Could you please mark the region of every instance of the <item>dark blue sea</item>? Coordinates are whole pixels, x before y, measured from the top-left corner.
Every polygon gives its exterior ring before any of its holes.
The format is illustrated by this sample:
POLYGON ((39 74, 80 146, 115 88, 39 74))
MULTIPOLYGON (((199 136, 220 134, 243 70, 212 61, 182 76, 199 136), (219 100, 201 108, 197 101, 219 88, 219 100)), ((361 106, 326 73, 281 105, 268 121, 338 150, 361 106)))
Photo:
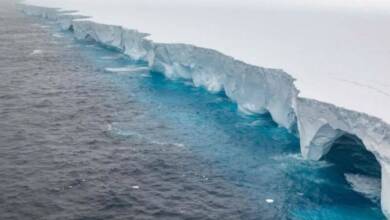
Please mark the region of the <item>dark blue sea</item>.
POLYGON ((163 74, 146 71, 145 64, 134 62, 118 52, 92 42, 75 40, 70 32, 62 32, 55 25, 39 19, 25 16, 11 3, 3 0, 0 11, 0 220, 54 219, 58 220, 157 219, 198 219, 331 220, 368 220, 385 219, 381 212, 377 188, 380 178, 379 166, 353 137, 343 137, 322 161, 306 161, 300 157, 298 138, 273 122, 269 115, 244 115, 223 93, 212 94, 201 88, 195 88, 190 81, 168 80, 163 74))

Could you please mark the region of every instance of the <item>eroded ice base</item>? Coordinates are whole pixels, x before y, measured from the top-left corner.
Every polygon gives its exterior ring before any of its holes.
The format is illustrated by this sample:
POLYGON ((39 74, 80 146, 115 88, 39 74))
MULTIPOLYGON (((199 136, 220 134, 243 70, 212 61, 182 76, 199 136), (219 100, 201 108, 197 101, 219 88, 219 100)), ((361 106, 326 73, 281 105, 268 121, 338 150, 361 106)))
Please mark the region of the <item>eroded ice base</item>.
POLYGON ((327 154, 335 141, 345 134, 352 134, 359 138, 364 144, 368 151, 372 152, 382 167, 382 179, 381 200, 382 208, 386 216, 390 218, 390 126, 382 120, 365 114, 338 107, 334 105, 310 99, 300 97, 293 78, 282 70, 266 68, 250 65, 211 49, 202 48, 186 44, 167 44, 154 42, 145 38, 150 35, 118 26, 101 24, 85 19, 86 17, 54 9, 32 6, 28 6, 24 8, 26 14, 38 16, 51 20, 59 24, 63 30, 72 30, 76 38, 83 40, 93 40, 105 46, 119 50, 132 59, 147 63, 151 71, 161 72, 171 79, 181 78, 192 81, 195 86, 201 86, 212 92, 218 92, 223 91, 232 101, 236 102, 241 110, 248 113, 262 113, 269 112, 275 122, 284 127, 294 132, 297 127, 301 142, 301 150, 304 158, 317 160, 327 154))

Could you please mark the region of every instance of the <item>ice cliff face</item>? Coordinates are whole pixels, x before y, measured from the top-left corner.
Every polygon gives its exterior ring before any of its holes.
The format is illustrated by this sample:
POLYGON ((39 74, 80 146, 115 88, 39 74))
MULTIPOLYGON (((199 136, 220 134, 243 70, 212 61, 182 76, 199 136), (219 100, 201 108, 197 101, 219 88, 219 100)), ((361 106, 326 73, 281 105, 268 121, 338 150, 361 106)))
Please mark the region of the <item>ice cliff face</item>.
POLYGON ((294 126, 296 121, 294 112, 292 107, 293 101, 297 91, 293 85, 293 79, 287 74, 280 70, 262 68, 246 64, 242 62, 213 50, 182 44, 155 44, 154 51, 154 61, 149 63, 152 70, 164 73, 167 77, 174 78, 182 78, 192 80, 195 86, 202 86, 212 92, 224 91, 229 98, 237 103, 242 111, 253 113, 260 113, 269 112, 274 120, 279 124, 287 128, 294 126))
POLYGON ((263 68, 247 64, 211 49, 201 48, 192 45, 182 44, 166 44, 153 42, 147 39, 147 34, 117 26, 101 24, 86 20, 84 16, 75 15, 54 9, 30 6, 26 6, 23 10, 27 14, 41 17, 56 22, 65 30, 71 30, 77 39, 84 40, 93 40, 105 46, 118 50, 127 55, 132 59, 147 63, 150 70, 165 74, 168 78, 175 79, 179 78, 193 81, 195 86, 201 86, 212 92, 224 91, 231 100, 237 103, 241 110, 248 113, 262 113, 269 112, 276 123, 290 130, 294 129, 297 124, 301 143, 301 150, 304 157, 308 159, 318 160, 330 150, 335 140, 347 133, 354 135, 361 139, 367 149, 375 155, 382 168, 382 186, 381 200, 382 208, 387 217, 390 218, 390 125, 375 117, 341 108, 334 105, 300 97, 294 83, 294 79, 282 70, 263 68))
POLYGON ((82 39, 92 40, 104 45, 105 46, 119 50, 129 56, 131 59, 149 62, 149 59, 153 59, 153 47, 152 43, 144 38, 148 36, 148 34, 137 32, 139 31, 125 29, 119 26, 100 24, 86 20, 81 20, 77 21, 73 21, 68 29, 73 30, 74 34, 77 39, 84 40, 82 39))

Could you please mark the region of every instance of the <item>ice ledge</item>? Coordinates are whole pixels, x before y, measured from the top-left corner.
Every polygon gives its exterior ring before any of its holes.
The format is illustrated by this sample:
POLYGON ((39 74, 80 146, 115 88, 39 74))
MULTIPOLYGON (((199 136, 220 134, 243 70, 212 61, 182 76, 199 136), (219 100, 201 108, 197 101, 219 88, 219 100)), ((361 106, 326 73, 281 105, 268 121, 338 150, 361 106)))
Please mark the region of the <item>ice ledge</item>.
POLYGON ((381 200, 382 208, 386 216, 390 219, 390 125, 379 119, 365 114, 345 109, 326 103, 310 99, 299 97, 299 93, 294 84, 294 79, 288 74, 281 70, 264 68, 247 64, 213 50, 185 44, 168 44, 156 43, 144 38, 149 35, 117 26, 101 24, 88 20, 83 16, 62 12, 57 9, 29 6, 22 8, 26 14, 41 17, 56 22, 65 30, 73 30, 75 38, 93 40, 108 47, 115 48, 135 60, 146 62, 153 71, 161 72, 171 79, 180 78, 192 80, 195 86, 202 86, 212 92, 224 91, 229 98, 237 103, 242 111, 250 113, 260 113, 269 112, 275 122, 291 131, 297 124, 301 145, 301 150, 304 157, 308 159, 318 160, 330 150, 334 141, 345 133, 352 134, 361 139, 367 149, 375 155, 382 168, 382 183, 381 200))

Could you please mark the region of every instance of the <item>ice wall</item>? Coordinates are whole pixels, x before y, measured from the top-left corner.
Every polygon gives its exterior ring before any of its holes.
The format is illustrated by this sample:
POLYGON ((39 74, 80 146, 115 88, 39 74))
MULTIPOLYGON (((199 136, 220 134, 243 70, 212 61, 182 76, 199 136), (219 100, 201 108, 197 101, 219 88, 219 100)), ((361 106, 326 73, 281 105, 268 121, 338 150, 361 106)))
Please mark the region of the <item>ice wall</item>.
POLYGON ((282 70, 265 68, 250 65, 210 49, 202 48, 186 44, 166 44, 153 42, 147 39, 148 34, 123 28, 119 26, 101 24, 85 19, 86 17, 59 11, 55 9, 31 6, 26 6, 23 10, 27 14, 41 17, 56 22, 65 30, 71 30, 79 40, 93 40, 105 46, 121 51, 132 59, 146 62, 151 70, 165 74, 168 78, 175 79, 179 78, 193 81, 195 86, 202 86, 212 92, 224 91, 231 100, 237 103, 241 110, 248 113, 262 113, 269 112, 275 122, 291 131, 297 125, 301 143, 301 150, 304 157, 308 159, 318 160, 329 151, 335 140, 346 133, 354 135, 361 139, 367 149, 375 155, 382 168, 382 189, 381 200, 382 208, 387 217, 390 218, 390 125, 380 119, 361 113, 341 108, 334 105, 310 99, 299 97, 299 93, 294 84, 294 79, 282 70))
POLYGON ((268 69, 249 65, 213 50, 182 44, 155 44, 154 51, 154 60, 149 64, 152 70, 164 73, 167 77, 174 78, 182 78, 192 80, 195 86, 202 86, 213 92, 224 91, 228 97, 237 103, 242 111, 253 113, 260 113, 269 112, 274 120, 279 124, 290 129, 295 125, 296 120, 292 105, 297 92, 293 84, 294 79, 281 70, 273 69, 268 69))

